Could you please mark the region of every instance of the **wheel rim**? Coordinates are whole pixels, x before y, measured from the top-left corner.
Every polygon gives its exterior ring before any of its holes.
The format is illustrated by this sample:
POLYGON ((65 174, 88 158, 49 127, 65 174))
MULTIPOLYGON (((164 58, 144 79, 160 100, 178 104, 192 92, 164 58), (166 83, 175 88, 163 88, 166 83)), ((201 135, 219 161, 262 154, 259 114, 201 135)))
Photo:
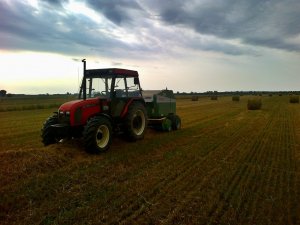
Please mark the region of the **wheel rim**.
POLYGON ((133 130, 136 135, 141 135, 143 132, 145 128, 146 120, 145 121, 145 116, 142 110, 139 110, 134 114, 132 122, 132 126, 133 130))
POLYGON ((104 148, 106 147, 108 143, 110 138, 109 129, 106 125, 100 125, 96 133, 96 142, 98 147, 100 148, 104 148))

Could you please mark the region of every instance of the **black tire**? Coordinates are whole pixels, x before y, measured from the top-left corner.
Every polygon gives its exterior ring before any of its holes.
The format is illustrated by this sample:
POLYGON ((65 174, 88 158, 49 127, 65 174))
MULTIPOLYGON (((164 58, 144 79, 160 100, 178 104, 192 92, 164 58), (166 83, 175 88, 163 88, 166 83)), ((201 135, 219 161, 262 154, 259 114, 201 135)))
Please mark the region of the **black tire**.
POLYGON ((108 118, 102 116, 98 116, 90 119, 86 125, 84 129, 83 134, 84 145, 87 152, 97 154, 104 152, 108 150, 111 144, 112 138, 112 127, 111 123, 108 118))
POLYGON ((58 138, 53 127, 50 126, 58 123, 58 117, 57 115, 53 115, 47 119, 44 123, 43 127, 41 131, 42 142, 43 142, 45 146, 56 143, 60 140, 59 136, 58 138))
POLYGON ((172 122, 172 128, 173 130, 177 130, 181 129, 181 120, 179 116, 177 115, 169 115, 168 117, 172 122))
POLYGON ((138 102, 133 102, 129 107, 125 120, 125 133, 129 140, 134 141, 144 138, 144 134, 146 130, 148 121, 147 119, 147 115, 145 107, 142 103, 138 102))

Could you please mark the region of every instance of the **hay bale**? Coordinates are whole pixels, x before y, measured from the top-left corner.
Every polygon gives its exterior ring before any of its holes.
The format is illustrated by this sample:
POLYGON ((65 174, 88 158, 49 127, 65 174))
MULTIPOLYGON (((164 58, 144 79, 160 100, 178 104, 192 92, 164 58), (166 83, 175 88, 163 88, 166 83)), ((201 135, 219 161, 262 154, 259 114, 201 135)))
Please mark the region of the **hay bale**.
POLYGON ((197 96, 192 96, 191 100, 194 101, 198 101, 199 97, 197 96))
POLYGON ((299 96, 290 96, 290 103, 299 103, 299 96))
POLYGON ((247 106, 248 110, 257 110, 261 109, 262 105, 262 102, 260 98, 257 98, 253 99, 248 99, 248 103, 247 106))
POLYGON ((211 100, 218 100, 218 96, 211 96, 211 100))
POLYGON ((240 101, 240 96, 232 96, 232 101, 240 101))

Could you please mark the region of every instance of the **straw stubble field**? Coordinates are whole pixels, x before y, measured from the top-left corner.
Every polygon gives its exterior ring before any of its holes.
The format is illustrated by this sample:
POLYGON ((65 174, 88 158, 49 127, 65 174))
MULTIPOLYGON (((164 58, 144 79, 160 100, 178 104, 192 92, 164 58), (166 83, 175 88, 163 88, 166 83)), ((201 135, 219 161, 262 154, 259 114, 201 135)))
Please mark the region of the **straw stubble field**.
POLYGON ((148 129, 144 140, 132 143, 125 142, 122 137, 114 137, 113 144, 108 153, 97 155, 90 155, 83 151, 81 140, 70 140, 44 148, 40 141, 40 129, 44 120, 49 116, 54 109, 46 109, 6 112, 0 112, 0 224, 300 224, 300 109, 299 104, 290 104, 287 96, 279 97, 263 97, 263 106, 261 110, 247 111, 247 97, 243 96, 239 102, 235 102, 229 97, 221 97, 216 101, 211 101, 209 97, 193 101, 185 99, 178 100, 177 110, 182 119, 182 129, 176 132, 164 133, 148 129))

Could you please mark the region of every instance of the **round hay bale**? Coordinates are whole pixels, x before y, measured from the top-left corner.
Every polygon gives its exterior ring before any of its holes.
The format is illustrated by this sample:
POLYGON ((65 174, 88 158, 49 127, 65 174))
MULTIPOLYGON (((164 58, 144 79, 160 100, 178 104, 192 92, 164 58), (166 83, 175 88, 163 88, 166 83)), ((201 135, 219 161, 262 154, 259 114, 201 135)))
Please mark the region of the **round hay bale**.
POLYGON ((261 109, 262 105, 262 102, 260 98, 257 98, 253 99, 248 99, 248 103, 247 106, 248 110, 257 110, 261 109))
POLYGON ((299 103, 299 96, 297 96, 293 95, 295 96, 290 96, 290 103, 299 103))
POLYGON ((218 96, 211 96, 211 100, 218 100, 218 96))
POLYGON ((191 100, 194 101, 198 101, 199 97, 197 96, 192 96, 191 100))
POLYGON ((232 101, 240 101, 240 96, 232 96, 232 101))

